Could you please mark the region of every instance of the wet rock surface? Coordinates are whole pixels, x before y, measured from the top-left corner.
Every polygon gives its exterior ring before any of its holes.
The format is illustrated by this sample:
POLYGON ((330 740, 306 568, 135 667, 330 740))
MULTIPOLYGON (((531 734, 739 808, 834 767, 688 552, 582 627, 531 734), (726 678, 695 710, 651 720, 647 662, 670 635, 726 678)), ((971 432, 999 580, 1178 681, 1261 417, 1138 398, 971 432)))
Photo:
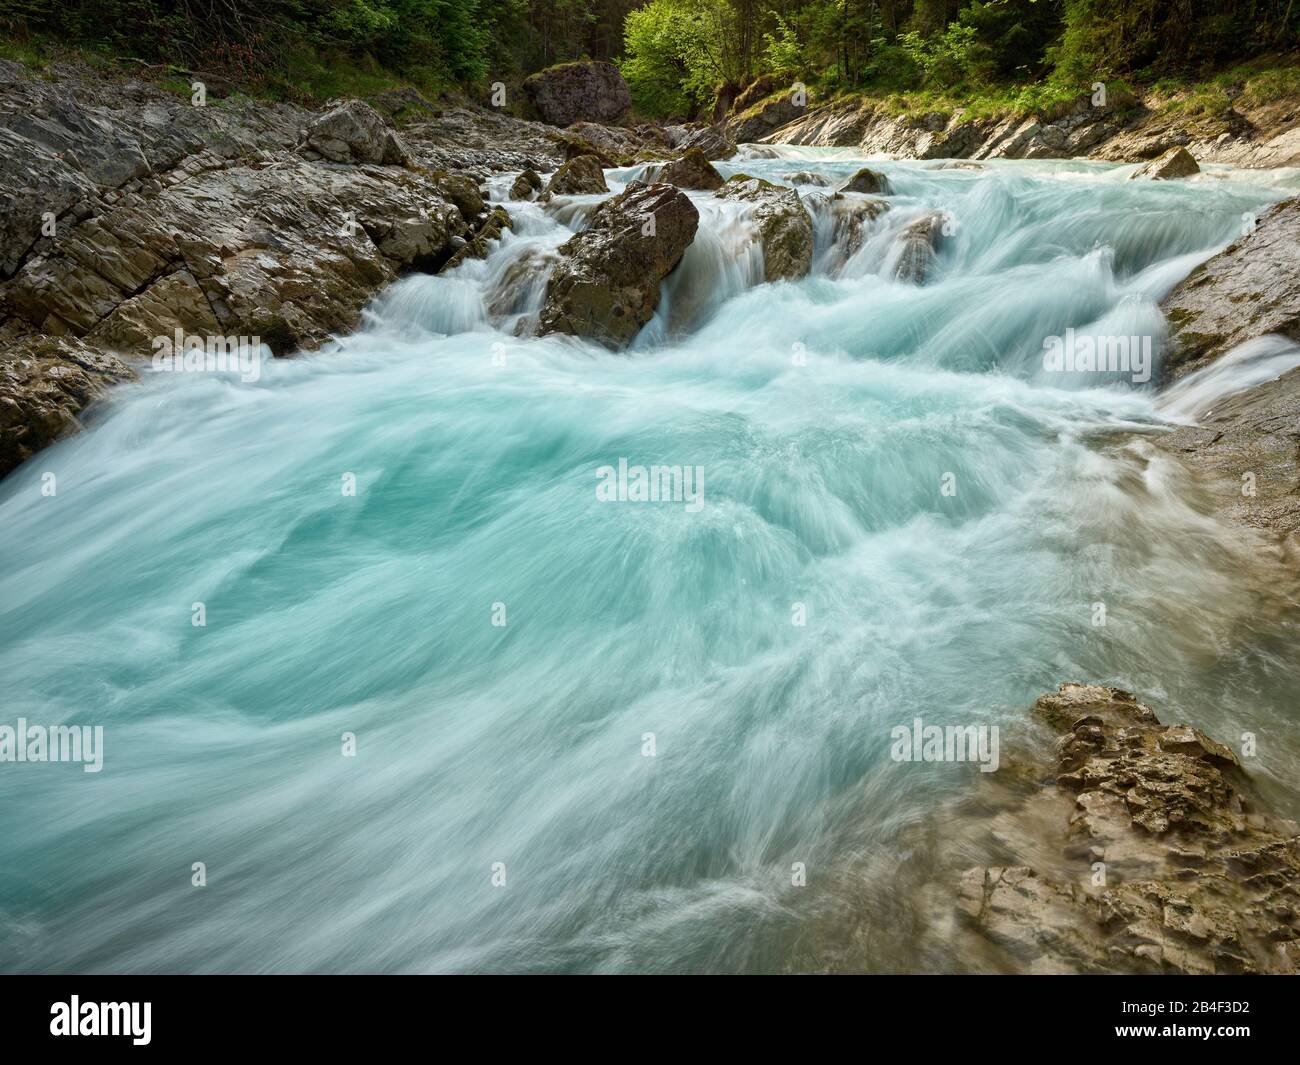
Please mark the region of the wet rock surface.
POLYGON ((654 314, 660 299, 660 283, 677 265, 696 234, 699 214, 687 195, 672 185, 632 182, 623 193, 601 204, 588 226, 560 247, 560 261, 550 277, 539 325, 540 334, 561 333, 590 338, 614 349, 627 345, 654 314))
POLYGON ((721 187, 725 181, 699 148, 690 148, 685 151, 681 159, 664 165, 654 176, 656 180, 663 181, 681 188, 713 191, 721 187))
POLYGON ((1130 180, 1172 180, 1191 176, 1200 172, 1200 168, 1193 156, 1183 146, 1176 146, 1142 166, 1130 175, 1130 180))
POLYGON ((602 160, 595 155, 583 154, 570 159, 560 166, 548 181, 540 197, 545 200, 557 195, 577 195, 607 193, 609 189, 603 173, 602 160))
POLYGON ((1166 725, 1132 694, 1104 686, 1068 684, 1036 701, 1032 713, 1057 736, 1054 764, 1028 771, 1043 781, 1016 800, 983 813, 990 848, 998 860, 965 869, 947 888, 958 938, 974 937, 968 957, 981 959, 975 967, 1006 971, 1109 973, 1298 973, 1300 964, 1300 825, 1265 813, 1235 753, 1190 725, 1166 725))
POLYGON ((1162 304, 1170 326, 1170 347, 1165 359, 1165 371, 1177 377, 1225 354, 1239 343, 1275 332, 1300 342, 1300 238, 1300 197, 1270 207, 1240 239, 1195 269, 1169 293, 1162 304), (1250 313, 1242 314, 1242 307, 1250 307, 1250 313))
POLYGON ((891 191, 888 180, 884 175, 869 168, 864 167, 857 171, 839 191, 878 195, 887 195, 891 191))
POLYGON ((892 272, 895 279, 921 285, 932 274, 937 255, 945 240, 948 221, 941 212, 930 211, 907 225, 898 236, 899 247, 894 260, 892 272))
MULTIPOLYGON (((1270 207, 1247 234, 1192 271, 1162 302, 1171 333, 1163 365, 1166 379, 1178 380, 1194 373, 1212 372, 1218 361, 1248 343, 1258 344, 1273 336, 1300 343, 1300 198, 1270 207)), ((1159 446, 1180 456, 1206 488, 1209 505, 1227 518, 1279 539, 1292 552, 1300 551, 1300 369, 1293 369, 1277 378, 1213 402, 1208 410, 1196 410, 1194 423, 1155 439, 1159 446)))
POLYGON ((0 477, 45 447, 82 427, 78 416, 91 401, 104 394, 110 385, 133 378, 133 372, 119 359, 76 338, 28 337, 5 343, 0 363, 0 477))
POLYGON ((747 204, 749 208, 749 218, 763 249, 765 281, 796 280, 807 275, 811 267, 813 248, 812 220, 796 192, 792 189, 777 185, 760 178, 736 175, 714 194, 721 198, 747 204))

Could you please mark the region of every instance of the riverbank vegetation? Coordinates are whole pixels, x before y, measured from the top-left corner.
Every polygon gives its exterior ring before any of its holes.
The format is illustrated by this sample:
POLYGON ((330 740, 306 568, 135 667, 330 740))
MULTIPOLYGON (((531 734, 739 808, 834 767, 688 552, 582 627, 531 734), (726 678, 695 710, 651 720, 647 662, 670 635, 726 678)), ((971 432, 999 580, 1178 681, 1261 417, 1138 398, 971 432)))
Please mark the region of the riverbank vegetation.
POLYGON ((718 90, 735 94, 761 76, 813 86, 822 98, 851 92, 879 96, 900 110, 942 110, 955 105, 986 113, 1048 109, 1098 81, 1139 85, 1191 107, 1215 107, 1238 92, 1296 94, 1299 66, 1291 53, 1300 38, 1300 8, 1291 0, 491 0, 0 0, 0 29, 7 55, 34 63, 72 46, 93 58, 168 71, 203 71, 225 76, 254 94, 312 100, 344 93, 365 94, 406 82, 428 92, 457 88, 483 93, 492 82, 517 83, 526 73, 579 57, 618 61, 642 116, 697 118, 711 113, 718 90))

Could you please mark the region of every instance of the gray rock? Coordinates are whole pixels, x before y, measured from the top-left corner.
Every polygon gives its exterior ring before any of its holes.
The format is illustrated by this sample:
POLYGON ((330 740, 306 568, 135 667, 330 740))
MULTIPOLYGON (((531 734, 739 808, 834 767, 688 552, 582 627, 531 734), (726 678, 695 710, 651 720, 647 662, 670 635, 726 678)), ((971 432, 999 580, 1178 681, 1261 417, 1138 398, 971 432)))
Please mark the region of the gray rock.
POLYGON ((387 124, 382 115, 369 105, 359 100, 350 100, 321 115, 308 126, 306 143, 324 158, 337 163, 359 163, 407 165, 411 162, 410 153, 401 139, 387 124))
POLYGON ((681 159, 668 164, 659 169, 655 180, 663 181, 681 188, 703 190, 716 190, 724 184, 723 179, 699 148, 691 148, 686 150, 681 159))
POLYGON ((532 75, 523 82, 523 90, 542 120, 550 125, 567 126, 580 121, 610 123, 618 121, 631 107, 630 90, 614 63, 599 61, 580 61, 556 65, 532 75))
POLYGON ((894 264, 893 275, 895 279, 920 284, 930 276, 937 256, 946 239, 947 219, 942 212, 930 211, 906 226, 899 235, 900 250, 894 264))
POLYGON ((699 150, 707 160, 716 161, 728 159, 736 154, 737 146, 734 140, 726 134, 722 128, 714 126, 706 126, 689 133, 675 147, 684 152, 694 149, 699 150))
POLYGON ((842 187, 840 191, 877 195, 887 195, 891 191, 888 179, 881 173, 864 167, 856 172, 842 187))

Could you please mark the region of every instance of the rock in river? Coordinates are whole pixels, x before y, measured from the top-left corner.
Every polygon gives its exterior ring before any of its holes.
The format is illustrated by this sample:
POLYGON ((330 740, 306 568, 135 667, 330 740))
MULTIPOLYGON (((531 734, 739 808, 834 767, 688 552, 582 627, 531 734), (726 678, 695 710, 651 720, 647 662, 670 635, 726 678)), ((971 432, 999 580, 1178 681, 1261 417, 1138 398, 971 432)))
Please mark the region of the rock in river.
POLYGON ((629 343, 658 307, 661 280, 675 268, 695 236, 699 220, 698 212, 685 193, 666 182, 647 185, 633 181, 623 193, 599 206, 589 226, 560 247, 561 261, 550 277, 539 325, 539 333, 564 333, 593 339, 613 349, 629 343))

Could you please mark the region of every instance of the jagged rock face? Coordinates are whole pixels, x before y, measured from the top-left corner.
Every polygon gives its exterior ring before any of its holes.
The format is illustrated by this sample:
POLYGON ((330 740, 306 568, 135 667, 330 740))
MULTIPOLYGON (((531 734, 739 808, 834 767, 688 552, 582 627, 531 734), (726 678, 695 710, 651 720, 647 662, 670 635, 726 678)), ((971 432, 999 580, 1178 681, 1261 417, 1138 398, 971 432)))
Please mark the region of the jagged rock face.
POLYGON ((1240 343, 1271 333, 1280 333, 1300 342, 1300 260, 1295 251, 1300 245, 1300 198, 1295 198, 1269 208, 1258 221, 1255 228, 1214 257, 1194 269, 1162 302, 1170 327, 1170 347, 1164 359, 1165 368, 1179 374, 1220 356, 1240 343))
POLYGON ((497 206, 485 214, 484 220, 472 237, 459 247, 447 262, 444 269, 453 269, 468 258, 487 258, 492 243, 501 239, 506 229, 513 228, 513 220, 504 207, 497 206))
POLYGON ((940 212, 931 211, 906 226, 898 236, 900 248, 894 263, 893 273, 894 279, 920 284, 926 280, 932 272, 937 253, 946 239, 947 218, 940 212))
POLYGON ((560 247, 561 261, 551 275, 539 324, 539 334, 560 333, 588 337, 614 349, 627 345, 653 315, 659 303, 660 283, 677 265, 695 236, 699 220, 698 211, 684 192, 666 183, 647 185, 634 181, 622 194, 602 204, 587 227, 560 247))
POLYGON ((350 100, 313 120, 307 128, 307 145, 325 158, 336 163, 358 163, 408 165, 411 160, 410 153, 403 141, 374 108, 359 100, 350 100))
POLYGON ((756 142, 770 135, 780 128, 808 114, 808 106, 797 103, 792 93, 785 93, 754 106, 731 119, 726 125, 726 132, 736 143, 756 142))
MULTIPOLYGON (((389 127, 373 110, 345 105, 320 117, 289 105, 229 101, 200 108, 144 82, 107 83, 93 72, 64 68, 50 81, 0 61, 0 233, 5 238, 0 268, 0 403, 4 403, 4 469, 77 425, 76 413, 105 384, 127 373, 122 361, 152 355, 154 338, 175 334, 258 338, 276 354, 288 355, 355 328, 365 302, 406 269, 432 271, 482 251, 510 225, 504 210, 487 211, 476 176, 357 162, 366 156, 394 159, 389 127), (301 132, 312 125, 317 143, 340 158, 326 134, 347 147, 348 164, 329 163, 301 132)), ((479 130, 485 145, 500 130, 514 145, 516 122, 485 113, 454 128, 479 130)), ((417 136, 422 162, 445 158, 417 136)))
POLYGON ((736 154, 737 148, 735 140, 728 136, 721 127, 707 126, 689 133, 675 147, 684 152, 697 148, 707 160, 716 161, 728 159, 736 154))
MULTIPOLYGON (((1068 684, 1035 703, 1035 714, 1060 734, 1054 782, 1043 791, 1063 798, 1059 844, 1064 867, 1078 870, 1073 879, 1029 862, 967 869, 956 888, 956 910, 973 932, 1006 955, 1009 967, 1045 972, 1300 973, 1300 826, 1256 812, 1248 781, 1234 753, 1189 725, 1168 727, 1131 694, 1103 686, 1068 684)), ((1051 850, 1040 838, 1045 818, 1033 797, 994 818, 1002 847, 1020 857, 1051 850)))
POLYGON ((724 184, 722 177, 699 148, 690 148, 683 154, 682 158, 659 169, 656 179, 685 189, 716 190, 724 184))
MULTIPOLYGON (((1170 292, 1163 304, 1171 335, 1164 357, 1164 373, 1176 378, 1208 366, 1239 345, 1275 334, 1300 343, 1300 264, 1294 251, 1300 244, 1300 198, 1269 207, 1252 231, 1201 265, 1170 292)), ((1300 475, 1295 458, 1300 449, 1300 372, 1299 368, 1257 387, 1216 400, 1211 411, 1198 413, 1198 422, 1157 438, 1157 445, 1185 459, 1211 491, 1210 497, 1224 517, 1300 544, 1300 475), (1243 474, 1251 473, 1255 494, 1243 494, 1243 474)))
POLYGON ((0 346, 0 477, 49 444, 81 428, 77 416, 85 406, 114 383, 132 378, 132 371, 119 360, 76 338, 28 337, 0 346))
POLYGON ((519 119, 493 108, 449 107, 439 111, 435 116, 413 120, 402 126, 402 136, 419 163, 431 168, 470 173, 481 179, 494 172, 525 170, 550 171, 566 158, 562 146, 556 139, 556 132, 537 123, 519 119))
POLYGON ((552 125, 567 127, 576 122, 612 123, 618 121, 631 107, 630 91, 620 72, 612 63, 600 61, 582 61, 557 65, 532 75, 523 82, 523 89, 542 121, 552 125))
POLYGON ((206 331, 215 322, 222 334, 261 336, 277 355, 317 345, 333 333, 352 328, 366 299, 405 268, 437 268, 451 253, 451 237, 469 232, 472 224, 443 196, 435 178, 398 169, 361 166, 336 169, 287 160, 278 167, 257 170, 196 156, 159 193, 126 195, 107 212, 86 222, 27 263, 3 289, 6 308, 35 331, 85 336, 133 354, 145 351, 156 323, 206 331))
POLYGON ((811 267, 813 248, 813 230, 811 217, 795 191, 758 178, 736 175, 715 193, 719 198, 750 204, 748 215, 756 230, 763 249, 765 281, 796 280, 807 275, 811 267))
POLYGON ((1184 147, 1179 146, 1170 149, 1155 159, 1147 163, 1130 175, 1130 179, 1171 180, 1190 176, 1200 172, 1200 168, 1195 159, 1184 147))
POLYGON ((857 171, 839 191, 875 195, 888 195, 891 191, 888 180, 884 175, 876 171, 864 167, 857 171))
POLYGON ((551 177, 542 194, 542 199, 549 199, 554 195, 606 194, 609 190, 604 175, 601 161, 596 155, 579 155, 563 163, 551 177))

